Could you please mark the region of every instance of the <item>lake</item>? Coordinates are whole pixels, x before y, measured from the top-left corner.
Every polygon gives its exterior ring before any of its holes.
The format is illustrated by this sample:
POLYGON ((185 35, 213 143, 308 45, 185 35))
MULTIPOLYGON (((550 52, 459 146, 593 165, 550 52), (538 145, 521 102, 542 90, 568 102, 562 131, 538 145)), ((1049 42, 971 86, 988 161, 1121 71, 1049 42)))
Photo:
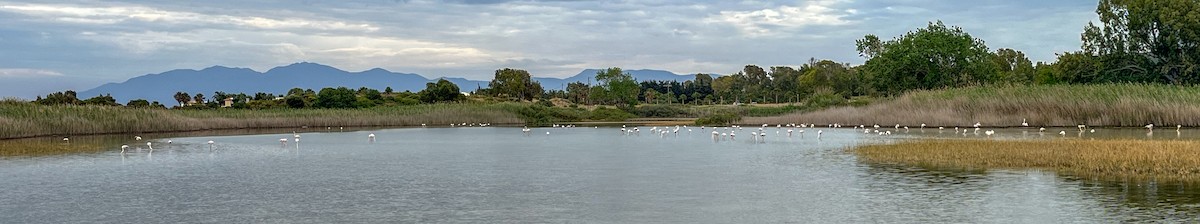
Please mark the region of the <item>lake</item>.
MULTIPOLYGON (((327 130, 303 130, 300 143, 294 142, 290 131, 219 136, 150 136, 155 151, 130 136, 100 141, 101 149, 70 154, 0 157, 0 223, 132 223, 157 222, 246 223, 358 223, 362 222, 439 223, 779 223, 925 223, 930 222, 981 223, 1080 223, 1145 221, 1200 222, 1200 188, 1180 184, 1089 180, 1029 170, 961 171, 860 163, 845 149, 857 145, 923 137, 984 138, 988 136, 932 129, 893 129, 896 135, 880 136, 853 129, 805 129, 807 133, 786 137, 786 129, 768 128, 764 142, 751 141, 749 134, 758 128, 741 129, 736 140, 713 141, 711 128, 681 128, 679 134, 652 134, 649 127, 641 127, 638 135, 624 134, 616 127, 534 128, 529 135, 514 127, 414 128, 371 130, 339 130, 335 127, 327 130), (119 145, 128 143, 131 149, 122 155, 119 145)), ((1160 130, 1150 137, 1138 129, 1108 129, 1060 136, 1058 127, 1039 134, 1035 129, 1004 129, 992 138, 1131 138, 1174 139, 1200 136, 1191 131, 1160 130)))

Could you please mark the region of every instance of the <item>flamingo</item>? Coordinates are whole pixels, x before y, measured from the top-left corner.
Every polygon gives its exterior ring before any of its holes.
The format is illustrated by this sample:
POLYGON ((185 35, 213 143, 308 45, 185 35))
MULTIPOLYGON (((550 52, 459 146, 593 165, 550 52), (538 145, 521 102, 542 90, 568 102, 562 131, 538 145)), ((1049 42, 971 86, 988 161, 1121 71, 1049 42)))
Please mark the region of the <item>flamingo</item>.
POLYGON ((128 145, 121 145, 121 154, 124 154, 125 152, 129 147, 128 145))
POLYGON ((1046 129, 1047 128, 1041 127, 1039 128, 1039 132, 1044 132, 1046 129))
POLYGON ((65 143, 69 143, 70 140, 69 137, 63 137, 62 141, 67 142, 65 143))
POLYGON ((823 130, 818 130, 817 134, 817 138, 820 139, 823 134, 823 130))
POLYGON ((989 131, 985 131, 985 134, 990 138, 995 132, 992 130, 987 130, 989 131))
POLYGON ((150 151, 148 152, 152 153, 154 149, 153 150, 152 143, 153 142, 147 142, 146 144, 150 151))
POLYGON ((280 140, 279 138, 279 143, 280 141, 281 145, 286 146, 288 141, 288 139, 286 138, 281 138, 280 140))
POLYGON ((138 141, 142 140, 142 137, 138 136, 134 136, 134 138, 137 142, 138 141))
POLYGON ((210 152, 213 148, 213 145, 215 142, 211 140, 210 140, 208 142, 207 140, 207 144, 209 145, 210 152))
POLYGON ((978 122, 974 124, 973 127, 978 128, 981 126, 981 123, 978 122))
POLYGON ((1151 133, 1153 130, 1154 125, 1153 123, 1149 123, 1151 124, 1147 124, 1147 125, 1143 127, 1147 128, 1151 133))
POLYGON ((1027 127, 1029 126, 1026 120, 1026 119, 1023 118, 1021 125, 1027 127))
POLYGON ((1066 132, 1064 131, 1060 131, 1059 134, 1065 137, 1066 132))
POLYGON ((372 133, 368 135, 368 139, 373 142, 373 140, 374 142, 376 138, 375 134, 372 133))

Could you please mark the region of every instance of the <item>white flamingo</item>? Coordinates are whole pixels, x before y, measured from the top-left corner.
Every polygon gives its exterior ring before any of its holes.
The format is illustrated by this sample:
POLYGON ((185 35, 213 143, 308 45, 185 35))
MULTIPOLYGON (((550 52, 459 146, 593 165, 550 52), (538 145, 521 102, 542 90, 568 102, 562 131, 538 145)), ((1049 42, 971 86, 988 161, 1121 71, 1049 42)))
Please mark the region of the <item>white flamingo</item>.
POLYGON ((1026 123, 1026 119, 1023 118, 1021 125, 1027 127, 1029 126, 1027 122, 1026 123))
POLYGON ((154 149, 152 146, 152 142, 147 142, 146 144, 150 151, 148 152, 152 153, 154 149))
POLYGON ((370 141, 374 142, 376 138, 376 135, 372 133, 368 135, 368 137, 369 141, 370 141))
POLYGON ((128 145, 121 145, 121 154, 124 154, 129 147, 128 145))
POLYGON ((138 136, 134 136, 134 138, 137 142, 138 141, 142 140, 142 137, 138 136))
POLYGON ((211 140, 210 140, 208 141, 207 142, 207 143, 211 152, 212 148, 213 150, 213 146, 215 142, 211 140))

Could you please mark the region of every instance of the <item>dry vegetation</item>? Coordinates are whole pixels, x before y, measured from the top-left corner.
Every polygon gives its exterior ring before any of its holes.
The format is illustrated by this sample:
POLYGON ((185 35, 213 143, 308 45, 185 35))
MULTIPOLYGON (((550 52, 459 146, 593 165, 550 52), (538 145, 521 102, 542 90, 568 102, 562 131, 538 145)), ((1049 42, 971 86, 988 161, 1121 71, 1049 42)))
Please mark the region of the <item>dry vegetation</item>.
POLYGON ((167 132, 228 129, 344 126, 410 126, 424 124, 476 123, 509 124, 525 123, 519 114, 512 112, 516 106, 503 104, 442 104, 368 108, 364 109, 288 109, 266 110, 172 110, 93 106, 44 106, 12 101, 0 103, 0 139, 65 135, 167 132))
POLYGON ((754 124, 770 123, 861 124, 901 125, 914 126, 924 123, 933 126, 966 126, 979 122, 986 126, 1003 127, 1019 125, 1022 119, 1027 119, 1031 126, 1072 126, 1076 125, 1138 127, 1153 123, 1161 127, 1178 125, 1191 126, 1200 126, 1200 88, 1157 84, 1101 84, 1093 85, 1013 86, 996 86, 957 88, 944 90, 916 91, 905 94, 892 100, 861 107, 841 107, 812 112, 769 117, 747 117, 739 123, 754 124))
POLYGON ((850 150, 862 161, 870 163, 902 164, 934 168, 975 169, 1015 168, 1020 169, 1042 169, 1085 177, 1111 179, 1147 179, 1170 181, 1200 182, 1200 142, 1192 141, 1107 140, 1004 141, 986 140, 956 140, 932 139, 908 141, 891 144, 861 146, 850 150))

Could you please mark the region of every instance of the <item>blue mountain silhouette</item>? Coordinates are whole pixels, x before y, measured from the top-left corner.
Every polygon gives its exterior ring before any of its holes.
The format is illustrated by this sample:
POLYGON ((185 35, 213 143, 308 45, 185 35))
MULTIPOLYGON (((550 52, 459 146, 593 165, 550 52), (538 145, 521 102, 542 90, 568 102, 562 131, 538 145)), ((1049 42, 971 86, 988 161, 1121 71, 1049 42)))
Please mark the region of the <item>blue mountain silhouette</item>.
MULTIPOLYGON (((211 97, 213 93, 219 91, 233 94, 240 93, 253 94, 259 92, 282 94, 293 88, 312 89, 318 92, 320 88, 342 86, 356 89, 362 87, 382 90, 387 87, 391 87, 398 92, 409 91, 416 92, 425 88, 425 84, 436 80, 416 74, 394 72, 379 68, 358 72, 350 72, 322 64, 307 62, 302 62, 284 66, 276 67, 264 72, 260 72, 245 68, 235 68, 215 66, 199 70, 179 69, 156 74, 149 74, 132 78, 122 83, 110 83, 78 93, 79 98, 88 98, 109 93, 121 103, 134 99, 143 99, 160 102, 166 105, 176 105, 173 94, 181 91, 191 94, 200 93, 211 97)), ((561 90, 566 84, 571 82, 596 83, 593 79, 599 69, 585 69, 576 75, 565 79, 538 77, 533 78, 549 90, 561 90)), ((681 82, 694 79, 694 75, 682 75, 660 70, 625 70, 638 80, 676 80, 681 82)), ((459 86, 463 91, 472 91, 479 87, 487 88, 489 81, 473 80, 458 78, 443 77, 459 86)))

